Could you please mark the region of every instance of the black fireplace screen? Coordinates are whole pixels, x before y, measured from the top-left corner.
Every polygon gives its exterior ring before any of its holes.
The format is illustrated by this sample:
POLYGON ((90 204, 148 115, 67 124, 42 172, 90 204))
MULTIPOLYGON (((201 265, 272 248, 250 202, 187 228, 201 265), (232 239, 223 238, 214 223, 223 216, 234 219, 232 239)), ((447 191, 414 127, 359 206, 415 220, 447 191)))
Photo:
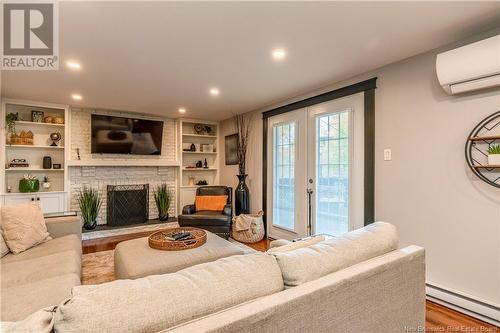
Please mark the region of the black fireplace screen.
POLYGON ((107 224, 111 226, 120 226, 146 222, 148 220, 149 210, 149 184, 144 184, 142 185, 107 185, 107 224))

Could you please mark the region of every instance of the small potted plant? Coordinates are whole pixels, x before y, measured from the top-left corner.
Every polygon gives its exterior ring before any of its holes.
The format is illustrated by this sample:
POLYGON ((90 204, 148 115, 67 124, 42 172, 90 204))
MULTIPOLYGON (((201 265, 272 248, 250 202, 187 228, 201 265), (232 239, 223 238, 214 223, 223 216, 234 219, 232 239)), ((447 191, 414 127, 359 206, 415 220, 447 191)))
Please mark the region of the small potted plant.
POLYGON ((491 165, 496 165, 496 166, 500 165, 500 145, 498 144, 494 145, 491 145, 488 150, 488 164, 491 165))
POLYGON ((19 191, 22 193, 37 192, 39 191, 40 183, 37 177, 33 175, 27 174, 25 174, 21 180, 19 182, 19 191))
POLYGON ((50 181, 48 177, 49 176, 45 176, 43 177, 42 188, 46 190, 50 189, 51 185, 50 181))
POLYGON ((166 184, 161 184, 156 190, 154 194, 154 197, 156 205, 158 210, 159 218, 160 221, 167 221, 169 217, 168 211, 169 211, 171 201, 171 197, 166 184))
POLYGON ((8 135, 7 140, 8 144, 13 142, 13 138, 15 138, 16 132, 15 126, 15 122, 19 120, 19 116, 18 113, 8 113, 6 116, 6 120, 5 124, 7 131, 8 135))
POLYGON ((78 200, 81 213, 84 222, 84 226, 86 230, 91 230, 95 228, 97 224, 97 218, 101 207, 102 201, 101 197, 97 189, 89 188, 85 187, 78 193, 78 200))

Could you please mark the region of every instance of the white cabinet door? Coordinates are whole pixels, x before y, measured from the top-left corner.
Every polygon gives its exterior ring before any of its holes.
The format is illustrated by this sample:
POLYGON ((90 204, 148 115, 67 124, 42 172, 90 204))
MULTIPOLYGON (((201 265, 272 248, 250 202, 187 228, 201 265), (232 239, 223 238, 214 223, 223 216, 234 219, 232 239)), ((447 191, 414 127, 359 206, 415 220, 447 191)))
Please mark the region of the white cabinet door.
POLYGON ((42 209, 43 213, 51 213, 60 212, 64 211, 64 203, 65 193, 38 193, 36 199, 36 200, 40 205, 42 209))
POLYGON ((5 195, 4 198, 4 203, 5 205, 9 205, 24 204, 34 202, 36 201, 36 194, 32 193, 28 193, 30 194, 13 194, 5 195))

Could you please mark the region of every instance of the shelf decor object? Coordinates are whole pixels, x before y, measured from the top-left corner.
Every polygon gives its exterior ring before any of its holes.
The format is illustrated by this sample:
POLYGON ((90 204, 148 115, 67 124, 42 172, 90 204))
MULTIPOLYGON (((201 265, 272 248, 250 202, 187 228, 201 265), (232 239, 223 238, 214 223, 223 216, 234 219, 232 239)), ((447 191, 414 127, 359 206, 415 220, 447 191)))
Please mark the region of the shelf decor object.
POLYGON ((16 129, 15 125, 19 118, 19 113, 17 112, 15 113, 8 113, 6 116, 5 122, 5 126, 7 130, 7 143, 12 143, 16 136, 16 129))
POLYGON ((479 124, 477 124, 471 132, 466 142, 465 149, 465 155, 467 163, 472 172, 483 181, 492 186, 500 188, 500 154, 496 154, 497 150, 500 145, 500 110, 482 120, 479 124))
POLYGON ((246 156, 251 128, 251 118, 239 114, 234 116, 234 124, 238 135, 237 148, 236 152, 238 165, 239 174, 237 176, 239 182, 235 190, 235 215, 246 214, 250 213, 249 189, 246 183, 246 177, 248 176, 246 172, 246 156))
POLYGON ((51 145, 49 146, 53 146, 57 147, 59 145, 57 144, 61 139, 61 134, 59 132, 55 132, 50 134, 50 140, 52 140, 53 141, 51 145))
POLYGON ((38 192, 40 187, 40 183, 37 177, 32 175, 26 174, 23 178, 19 180, 19 192, 23 193, 38 192))
POLYGON ((26 131, 22 130, 19 134, 15 134, 13 138, 13 142, 11 138, 11 143, 15 145, 33 145, 34 143, 34 135, 32 131, 26 131))
POLYGON ((500 146, 499 144, 490 145, 490 146, 488 150, 488 165, 500 165, 500 146))
POLYGON ((51 169, 52 167, 52 158, 49 156, 44 156, 43 159, 42 163, 43 169, 51 169))

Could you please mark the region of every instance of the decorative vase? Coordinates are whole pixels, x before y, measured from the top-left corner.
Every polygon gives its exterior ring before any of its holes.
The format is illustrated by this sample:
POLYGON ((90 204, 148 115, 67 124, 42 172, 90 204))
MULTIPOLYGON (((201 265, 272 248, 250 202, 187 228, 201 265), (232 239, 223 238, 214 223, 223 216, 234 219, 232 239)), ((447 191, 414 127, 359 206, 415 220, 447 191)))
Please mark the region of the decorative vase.
POLYGON ((51 169, 52 167, 52 160, 50 156, 44 156, 43 159, 43 169, 51 169))
POLYGON ((21 179, 19 182, 19 191, 22 193, 37 192, 39 191, 40 183, 38 179, 21 179))
POLYGON ((47 190, 50 189, 51 185, 51 183, 49 182, 42 182, 42 188, 47 190))
POLYGON ((167 213, 165 214, 159 214, 159 220, 162 221, 168 221, 169 217, 169 214, 167 213))
POLYGON ((235 190, 235 215, 237 216, 241 214, 247 214, 250 212, 249 201, 249 190, 245 182, 247 174, 242 175, 237 175, 239 182, 235 190))
POLYGON ((97 224, 97 220, 95 220, 89 223, 84 223, 84 228, 87 230, 92 230, 96 228, 97 224))

